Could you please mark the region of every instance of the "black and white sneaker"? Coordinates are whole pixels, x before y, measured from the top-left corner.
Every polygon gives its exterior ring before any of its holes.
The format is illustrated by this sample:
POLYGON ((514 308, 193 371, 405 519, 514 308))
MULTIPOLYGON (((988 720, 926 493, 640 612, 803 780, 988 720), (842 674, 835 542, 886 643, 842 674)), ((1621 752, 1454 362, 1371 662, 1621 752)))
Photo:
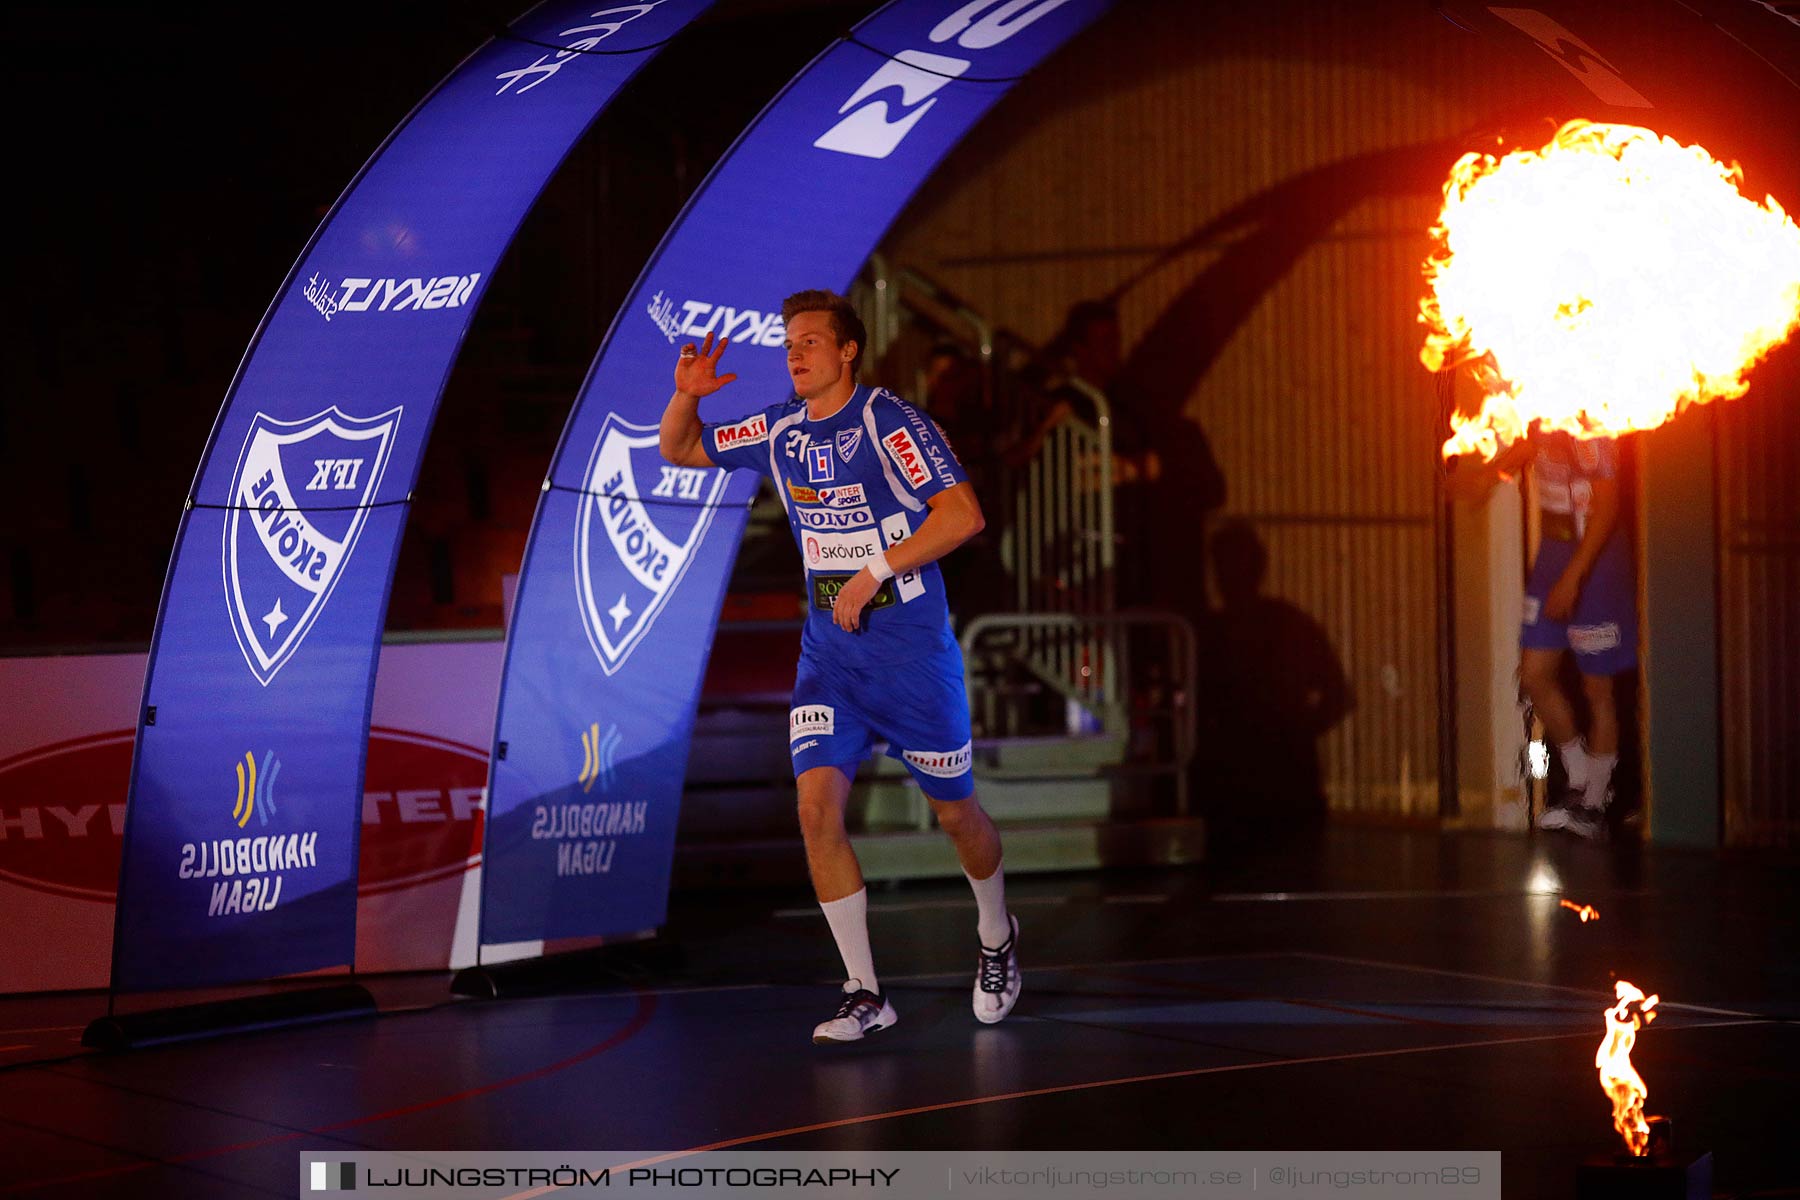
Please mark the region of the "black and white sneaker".
POLYGON ((898 1021, 896 1012, 886 998, 862 988, 860 980, 850 979, 843 986, 843 998, 834 1017, 816 1026, 813 1032, 814 1044, 846 1043, 860 1040, 867 1034, 890 1027, 898 1021))
POLYGON ((1017 918, 1009 914, 1011 934, 1002 946, 993 949, 980 947, 977 973, 972 993, 973 1012, 977 1020, 985 1024, 998 1023, 1010 1013, 1020 993, 1022 982, 1016 952, 1019 930, 1017 918))
POLYGON ((1539 820, 1539 829, 1567 832, 1589 840, 1602 840, 1607 833, 1606 806, 1576 802, 1548 809, 1539 820))

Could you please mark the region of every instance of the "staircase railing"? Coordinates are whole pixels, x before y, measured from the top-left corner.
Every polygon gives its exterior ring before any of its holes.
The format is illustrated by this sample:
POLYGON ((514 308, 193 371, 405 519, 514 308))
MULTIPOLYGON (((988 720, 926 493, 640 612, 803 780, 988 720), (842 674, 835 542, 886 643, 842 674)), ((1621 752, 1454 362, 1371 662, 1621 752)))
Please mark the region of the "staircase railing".
POLYGON ((1044 713, 1032 715, 1014 700, 1020 692, 1005 685, 1009 673, 1022 667, 1083 712, 1097 714, 1101 732, 1121 738, 1124 764, 1144 774, 1172 776, 1177 816, 1189 815, 1189 770, 1196 751, 1195 690, 1197 668, 1195 632, 1187 619, 1173 613, 1081 614, 1022 613, 985 615, 970 622, 960 638, 969 673, 972 713, 978 732, 988 737, 1026 736, 1043 732, 1044 713), (1093 646, 1104 647, 1103 655, 1091 656, 1093 646))
MULTIPOLYGON (((1019 378, 1019 369, 1036 356, 1036 349, 915 270, 894 267, 877 254, 855 291, 871 318, 870 337, 875 360, 883 362, 902 339, 909 322, 931 331, 930 341, 953 339, 966 348, 980 367, 982 404, 1011 430, 1018 448, 1036 439, 1025 462, 1002 462, 995 474, 1003 494, 985 498, 1000 519, 999 557, 1012 579, 1012 602, 1021 614, 1111 615, 1115 604, 1116 529, 1111 408, 1104 392, 1078 377, 1062 383, 1084 395, 1094 411, 1094 422, 1070 417, 1038 435, 1046 411, 1042 399, 1019 378)), ((1116 705, 1117 645, 1085 625, 1038 629, 1016 648, 1030 672, 1052 686, 1079 665, 1102 684, 1102 694, 1073 696, 1079 704, 1116 705)), ((910 398, 929 409, 921 372, 910 398)))

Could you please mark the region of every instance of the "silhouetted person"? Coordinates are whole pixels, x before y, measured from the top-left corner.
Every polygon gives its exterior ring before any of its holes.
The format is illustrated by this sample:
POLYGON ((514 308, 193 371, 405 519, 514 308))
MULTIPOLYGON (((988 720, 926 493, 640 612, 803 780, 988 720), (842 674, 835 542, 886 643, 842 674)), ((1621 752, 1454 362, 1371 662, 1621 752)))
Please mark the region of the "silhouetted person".
POLYGON ((997 519, 972 538, 962 553, 939 561, 949 594, 955 598, 954 612, 959 628, 981 614, 1012 609, 1013 585, 999 550, 1000 530, 1006 527, 1013 505, 1001 478, 998 444, 1000 432, 984 395, 981 366, 958 344, 946 341, 934 345, 926 360, 923 405, 946 436, 978 495, 990 498, 983 504, 997 519))
POLYGON ((923 405, 951 441, 973 485, 993 482, 996 435, 992 413, 984 402, 981 367, 962 347, 952 342, 942 342, 933 346, 925 365, 923 405))
POLYGON ((1096 426, 1099 413, 1083 384, 1104 394, 1111 413, 1118 605, 1122 608, 1169 608, 1195 619, 1204 609, 1204 586, 1185 556, 1166 552, 1173 545, 1191 543, 1210 512, 1224 503, 1225 483, 1202 429, 1172 406, 1155 402, 1119 374, 1124 358, 1118 311, 1109 300, 1082 300, 1071 307, 1060 332, 1050 341, 1032 372, 1048 406, 1021 449, 1028 460, 1052 429, 1072 417, 1096 426))
POLYGON ((1202 725, 1196 794, 1207 816, 1209 849, 1228 858, 1251 847, 1277 847, 1318 831, 1326 814, 1317 742, 1352 709, 1352 697, 1340 663, 1324 630, 1307 614, 1289 602, 1260 593, 1267 570, 1267 552, 1255 529, 1243 520, 1231 520, 1211 538, 1210 553, 1223 604, 1201 630, 1197 701, 1202 725))

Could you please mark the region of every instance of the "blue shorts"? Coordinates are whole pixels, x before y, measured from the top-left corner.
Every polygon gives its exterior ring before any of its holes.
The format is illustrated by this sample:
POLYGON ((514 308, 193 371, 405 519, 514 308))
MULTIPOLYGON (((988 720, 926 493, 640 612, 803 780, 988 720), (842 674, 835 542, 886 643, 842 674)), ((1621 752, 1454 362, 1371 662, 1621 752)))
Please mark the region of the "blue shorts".
POLYGON ((819 766, 836 766, 851 774, 879 740, 887 743, 886 754, 902 762, 927 796, 944 801, 967 799, 973 793, 971 728, 961 649, 953 643, 917 661, 874 668, 849 668, 804 653, 800 658, 790 714, 790 748, 795 776, 819 766))
POLYGON ((1579 672, 1591 676, 1612 676, 1636 666, 1637 623, 1635 582, 1624 538, 1615 535, 1604 547, 1580 592, 1571 621, 1564 623, 1541 617, 1542 603, 1571 561, 1577 547, 1575 542, 1544 538, 1526 585, 1520 643, 1524 649, 1573 650, 1579 672))

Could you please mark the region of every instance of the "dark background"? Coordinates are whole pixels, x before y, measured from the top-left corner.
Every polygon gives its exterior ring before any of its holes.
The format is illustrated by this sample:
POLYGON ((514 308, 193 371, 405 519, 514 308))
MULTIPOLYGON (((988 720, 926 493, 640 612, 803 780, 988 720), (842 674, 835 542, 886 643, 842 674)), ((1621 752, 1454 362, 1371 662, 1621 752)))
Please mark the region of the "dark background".
MULTIPOLYGON (((13 201, 22 211, 8 294, 6 388, 0 407, 0 651, 147 645, 181 509, 211 425, 264 311, 330 205, 391 130, 459 61, 523 10, 523 0, 464 0, 458 3, 321 4, 172 13, 138 7, 29 5, 10 14, 13 201)), ((389 629, 500 627, 499 575, 517 570, 541 479, 582 376, 638 271, 705 172, 781 85, 874 5, 724 0, 642 71, 590 130, 549 185, 488 287, 446 391, 411 512, 389 615, 389 629)))

